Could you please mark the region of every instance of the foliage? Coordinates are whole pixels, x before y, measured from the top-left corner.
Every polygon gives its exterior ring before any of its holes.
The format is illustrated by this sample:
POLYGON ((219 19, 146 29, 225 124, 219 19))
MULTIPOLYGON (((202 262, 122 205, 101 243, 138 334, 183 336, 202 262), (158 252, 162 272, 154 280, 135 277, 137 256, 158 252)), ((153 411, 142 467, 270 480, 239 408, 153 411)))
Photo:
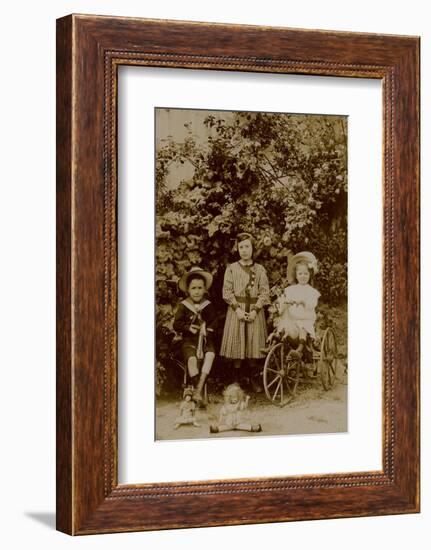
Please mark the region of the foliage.
POLYGON ((156 360, 156 395, 159 396, 161 395, 163 386, 166 379, 166 369, 162 363, 158 360, 156 360))
MULTIPOLYGON (((288 254, 310 249, 318 258, 320 271, 314 284, 322 294, 322 300, 334 305, 347 298, 347 153, 343 117, 313 116, 243 112, 220 118, 210 114, 205 121, 208 136, 205 141, 195 136, 191 125, 187 125, 188 135, 181 143, 169 137, 156 152, 156 193, 157 211, 156 234, 156 277, 157 331, 172 329, 173 307, 179 299, 177 284, 179 277, 193 265, 199 265, 215 275, 212 298, 224 318, 225 307, 221 301, 221 287, 226 264, 237 258, 231 253, 235 235, 240 231, 250 231, 257 240, 255 259, 265 266, 274 292, 285 283, 288 254), (177 188, 167 185, 168 174, 184 162, 193 165, 193 175, 189 180, 178 182, 177 188)), ((158 342, 158 361, 166 363, 166 355, 158 342)))

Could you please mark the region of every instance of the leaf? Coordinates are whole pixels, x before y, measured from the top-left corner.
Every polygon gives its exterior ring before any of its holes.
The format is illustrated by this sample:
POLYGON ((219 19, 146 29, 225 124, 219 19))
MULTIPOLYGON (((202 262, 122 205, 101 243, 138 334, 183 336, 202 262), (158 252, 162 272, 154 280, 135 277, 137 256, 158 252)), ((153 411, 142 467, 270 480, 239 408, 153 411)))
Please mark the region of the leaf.
POLYGON ((216 223, 213 219, 206 227, 209 237, 211 237, 218 231, 219 227, 218 223, 216 223))

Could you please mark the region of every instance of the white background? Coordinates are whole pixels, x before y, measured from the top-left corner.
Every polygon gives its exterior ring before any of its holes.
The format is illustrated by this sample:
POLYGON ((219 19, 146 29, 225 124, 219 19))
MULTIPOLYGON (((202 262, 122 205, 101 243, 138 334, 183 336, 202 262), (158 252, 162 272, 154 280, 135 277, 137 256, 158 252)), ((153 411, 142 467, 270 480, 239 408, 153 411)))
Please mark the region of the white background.
POLYGON ((382 196, 380 183, 382 171, 382 93, 380 81, 370 80, 216 72, 122 67, 119 74, 119 287, 119 424, 119 480, 125 484, 161 481, 160 472, 164 472, 163 481, 197 480, 375 470, 382 470, 381 447, 381 385, 382 375, 381 364, 382 196), (142 215, 142 206, 152 204, 154 195, 153 181, 154 105, 164 105, 200 108, 221 108, 280 112, 287 108, 296 113, 348 114, 349 176, 349 374, 348 433, 278 437, 233 438, 162 442, 154 440, 153 414, 154 410, 153 327, 149 312, 153 312, 153 239, 142 239, 154 233, 153 211, 149 209, 142 215), (367 343, 368 360, 364 360, 363 342, 367 343), (367 407, 363 406, 363 395, 367 395, 367 407), (368 221, 364 225, 364 211, 368 221), (235 460, 221 459, 234 456, 235 460))
MULTIPOLYGON (((430 483, 430 378, 431 350, 429 338, 422 338, 422 385, 424 389, 422 412, 422 515, 413 515, 175 531, 96 536, 73 539, 54 531, 55 487, 55 189, 55 18, 73 12, 181 19, 387 33, 422 35, 422 99, 431 97, 430 67, 431 49, 426 3, 418 0, 347 3, 343 0, 322 2, 307 0, 295 3, 267 1, 263 4, 225 0, 210 3, 184 0, 180 2, 160 0, 151 4, 131 0, 77 1, 58 0, 52 3, 8 2, 2 10, 2 73, 1 102, 2 167, 0 211, 2 264, 0 286, 2 385, 0 404, 1 432, 1 541, 4 548, 36 547, 58 549, 67 547, 94 548, 163 548, 187 545, 191 548, 223 548, 240 544, 249 548, 260 548, 264 545, 289 545, 303 548, 362 549, 368 546, 396 549, 429 547, 424 539, 431 520, 430 483)), ((430 168, 423 154, 422 231, 423 251, 430 251, 431 222, 429 214, 431 206, 430 168)), ((431 261, 424 253, 422 264, 423 335, 431 331, 430 289, 431 261)), ((431 145, 430 102, 422 101, 422 151, 430 151, 431 145)))

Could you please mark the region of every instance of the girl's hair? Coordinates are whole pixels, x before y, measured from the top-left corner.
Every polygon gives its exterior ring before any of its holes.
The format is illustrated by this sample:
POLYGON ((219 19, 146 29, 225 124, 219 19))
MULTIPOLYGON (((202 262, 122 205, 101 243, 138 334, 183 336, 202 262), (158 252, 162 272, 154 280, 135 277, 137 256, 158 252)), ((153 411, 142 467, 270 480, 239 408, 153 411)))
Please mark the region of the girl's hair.
POLYGON ((205 290, 207 290, 206 287, 206 281, 205 277, 198 273, 193 273, 189 275, 186 280, 186 284, 187 290, 189 289, 190 285, 193 280, 199 280, 203 281, 205 290))
POLYGON ((227 386, 224 391, 223 394, 225 401, 231 396, 235 394, 240 402, 244 400, 245 396, 244 392, 241 388, 238 383, 234 383, 227 386))
POLYGON ((313 268, 309 266, 307 261, 303 259, 302 259, 298 261, 297 261, 295 265, 294 274, 296 282, 298 283, 297 277, 296 274, 298 266, 301 265, 306 266, 310 276, 309 281, 309 283, 312 287, 314 283, 314 270, 313 268))
POLYGON ((233 248, 237 253, 239 250, 239 246, 240 242, 247 240, 251 241, 252 249, 252 257, 254 256, 255 252, 255 240, 253 236, 249 233, 245 232, 242 232, 236 235, 235 243, 233 248))

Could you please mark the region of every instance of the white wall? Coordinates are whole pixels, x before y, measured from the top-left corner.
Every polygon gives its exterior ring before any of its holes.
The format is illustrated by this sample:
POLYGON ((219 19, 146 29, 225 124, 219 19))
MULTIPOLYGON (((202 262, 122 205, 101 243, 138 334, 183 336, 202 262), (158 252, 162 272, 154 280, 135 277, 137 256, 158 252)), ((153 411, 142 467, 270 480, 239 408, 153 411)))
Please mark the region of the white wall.
MULTIPOLYGON (((73 539, 54 531, 55 484, 55 301, 55 19, 71 12, 210 21, 415 35, 422 35, 422 149, 428 152, 431 147, 430 98, 431 35, 425 2, 374 1, 364 0, 360 2, 304 0, 300 2, 236 2, 221 0, 216 2, 159 0, 151 3, 131 0, 25 2, 17 0, 2 5, 2 78, 0 109, 2 165, 0 212, 1 257, 0 318, 3 381, 0 401, 1 435, 1 539, 4 548, 33 547, 60 549, 71 546, 88 547, 163 548, 187 544, 191 548, 214 548, 231 547, 239 543, 249 548, 295 546, 303 548, 361 549, 372 546, 425 548, 426 525, 431 519, 430 488, 430 377, 431 351, 429 338, 424 338, 422 384, 424 391, 422 411, 423 440, 422 515, 414 515, 162 532, 98 536, 73 539)), ((422 232, 423 250, 430 250, 431 222, 430 166, 423 154, 422 232)), ((423 334, 430 332, 430 291, 426 281, 431 281, 431 262, 425 254, 422 262, 423 334)))

